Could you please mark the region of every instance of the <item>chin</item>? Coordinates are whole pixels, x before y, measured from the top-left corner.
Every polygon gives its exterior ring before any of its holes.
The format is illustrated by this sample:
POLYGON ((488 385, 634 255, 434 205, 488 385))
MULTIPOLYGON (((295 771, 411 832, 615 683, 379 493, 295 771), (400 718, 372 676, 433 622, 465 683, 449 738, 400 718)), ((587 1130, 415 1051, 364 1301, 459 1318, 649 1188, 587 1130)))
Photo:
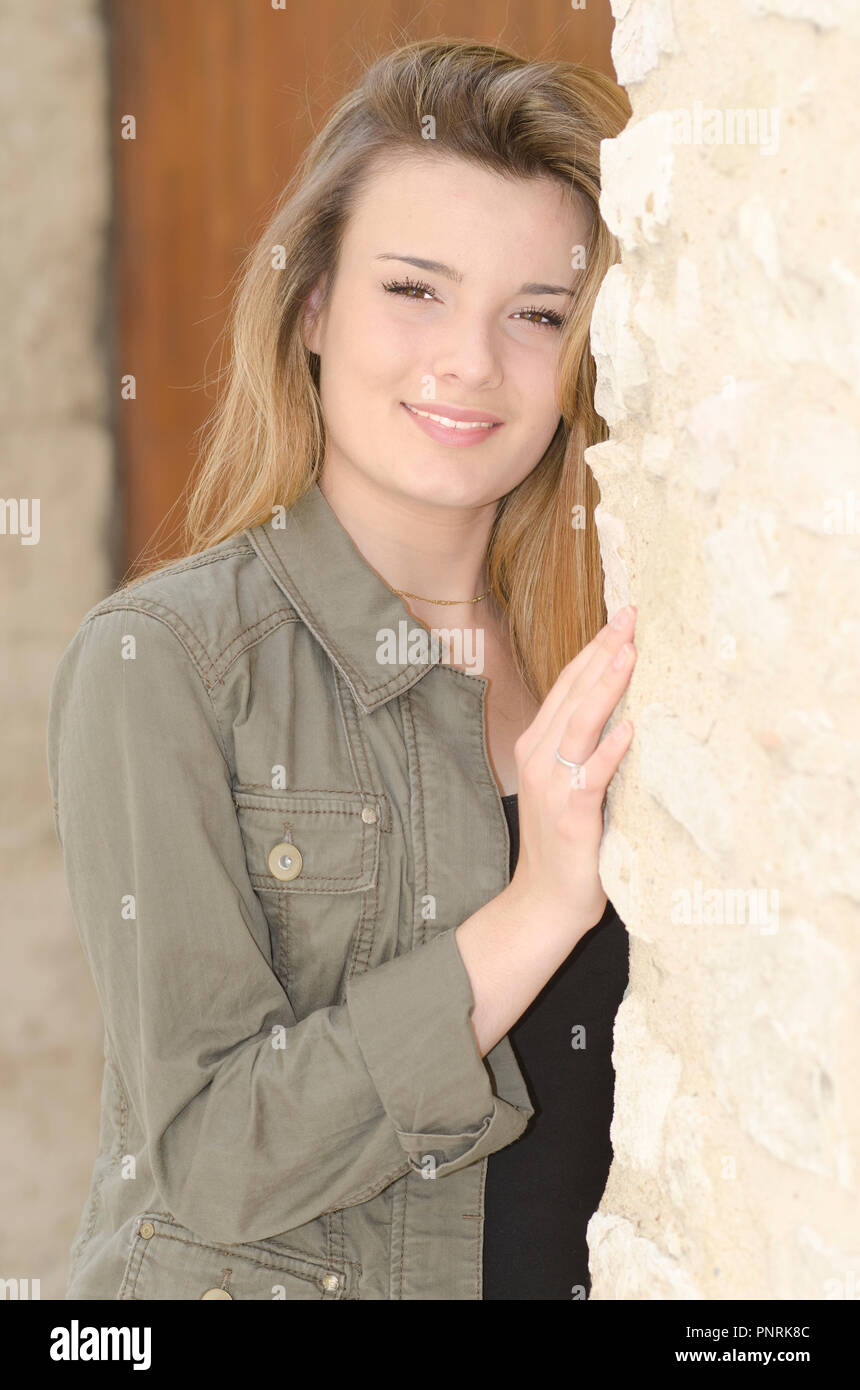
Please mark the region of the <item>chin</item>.
MULTIPOLYGON (((471 463, 463 456, 449 461, 424 458, 417 461, 410 467, 404 469, 402 457, 387 478, 387 484, 416 501, 442 506, 464 507, 485 505, 500 494, 487 474, 486 467, 471 463)), ((473 451, 463 451, 464 455, 473 451)))

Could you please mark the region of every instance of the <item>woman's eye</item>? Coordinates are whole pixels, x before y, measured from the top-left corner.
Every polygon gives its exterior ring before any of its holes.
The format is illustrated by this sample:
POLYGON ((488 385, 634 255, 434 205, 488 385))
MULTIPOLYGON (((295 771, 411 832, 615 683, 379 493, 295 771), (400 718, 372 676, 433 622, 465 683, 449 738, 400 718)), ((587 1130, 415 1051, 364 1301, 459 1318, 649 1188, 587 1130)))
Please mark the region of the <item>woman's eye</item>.
MULTIPOLYGON (((556 328, 560 328, 564 323, 564 316, 553 310, 546 310, 535 307, 532 307, 519 311, 517 316, 526 316, 533 315, 544 322, 536 322, 535 326, 541 328, 547 327, 556 328)), ((528 319, 529 322, 534 322, 534 319, 528 319)))
POLYGON ((426 282, 407 279, 400 281, 383 282, 383 287, 387 292, 400 295, 406 298, 419 298, 423 295, 435 296, 435 291, 426 282))

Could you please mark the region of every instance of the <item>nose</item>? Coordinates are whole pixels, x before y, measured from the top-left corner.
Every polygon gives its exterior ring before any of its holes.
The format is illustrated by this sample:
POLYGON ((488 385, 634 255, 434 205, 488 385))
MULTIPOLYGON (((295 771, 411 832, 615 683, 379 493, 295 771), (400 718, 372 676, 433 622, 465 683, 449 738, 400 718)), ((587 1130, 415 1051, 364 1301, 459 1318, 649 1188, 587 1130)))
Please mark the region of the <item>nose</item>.
POLYGON ((454 315, 439 327, 439 337, 431 354, 432 371, 436 379, 456 379, 469 389, 473 390, 498 388, 503 382, 503 369, 497 336, 492 324, 478 314, 454 315))

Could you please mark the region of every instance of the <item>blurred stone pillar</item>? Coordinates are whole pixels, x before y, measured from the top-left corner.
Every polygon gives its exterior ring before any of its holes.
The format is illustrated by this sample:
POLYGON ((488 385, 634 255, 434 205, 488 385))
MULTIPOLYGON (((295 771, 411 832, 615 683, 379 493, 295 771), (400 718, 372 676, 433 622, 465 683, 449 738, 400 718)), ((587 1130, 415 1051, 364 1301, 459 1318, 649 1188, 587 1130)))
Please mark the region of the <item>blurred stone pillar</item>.
POLYGON ((3 131, 0 230, 0 313, 3 323, 0 375, 0 479, 5 527, 0 535, 2 792, 0 818, 0 894, 3 928, 0 944, 0 1217, 0 1278, 39 1280, 41 1298, 63 1298, 68 1252, 87 1192, 97 1143, 102 1050, 102 1019, 75 929, 53 824, 45 754, 48 697, 54 669, 86 610, 113 587, 112 540, 115 499, 113 454, 108 420, 110 335, 108 246, 110 202, 106 33, 98 0, 4 0, 0 95, 3 131))

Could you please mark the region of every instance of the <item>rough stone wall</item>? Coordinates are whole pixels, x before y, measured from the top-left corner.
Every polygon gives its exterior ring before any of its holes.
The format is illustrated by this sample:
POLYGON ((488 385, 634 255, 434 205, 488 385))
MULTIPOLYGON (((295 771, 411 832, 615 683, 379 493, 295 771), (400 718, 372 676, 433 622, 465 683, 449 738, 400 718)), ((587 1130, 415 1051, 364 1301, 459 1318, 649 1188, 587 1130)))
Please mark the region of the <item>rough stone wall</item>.
POLYGON ((0 314, 3 324, 0 372, 0 480, 5 524, 0 535, 2 792, 0 796, 0 1111, 0 1278, 38 1281, 41 1298, 63 1298, 68 1251, 83 1207, 96 1151, 102 1052, 101 1014, 74 927, 52 816, 45 752, 48 696, 54 669, 85 611, 113 586, 108 556, 114 490, 107 413, 104 288, 109 192, 106 47, 100 0, 8 0, 3 4, 0 95, 2 212, 0 216, 0 314))
POLYGON ((860 1286, 857 903, 860 897, 857 560, 860 505, 860 282, 858 274, 860 10, 847 0, 615 0, 614 61, 635 115, 619 138, 603 145, 603 213, 624 249, 601 290, 591 336, 599 371, 598 403, 612 437, 587 453, 603 494, 598 514, 609 612, 628 600, 638 604, 637 667, 623 708, 637 732, 611 791, 601 867, 605 888, 631 932, 631 981, 615 1025, 614 1163, 603 1199, 588 1228, 594 1299, 859 1298, 860 1286))

